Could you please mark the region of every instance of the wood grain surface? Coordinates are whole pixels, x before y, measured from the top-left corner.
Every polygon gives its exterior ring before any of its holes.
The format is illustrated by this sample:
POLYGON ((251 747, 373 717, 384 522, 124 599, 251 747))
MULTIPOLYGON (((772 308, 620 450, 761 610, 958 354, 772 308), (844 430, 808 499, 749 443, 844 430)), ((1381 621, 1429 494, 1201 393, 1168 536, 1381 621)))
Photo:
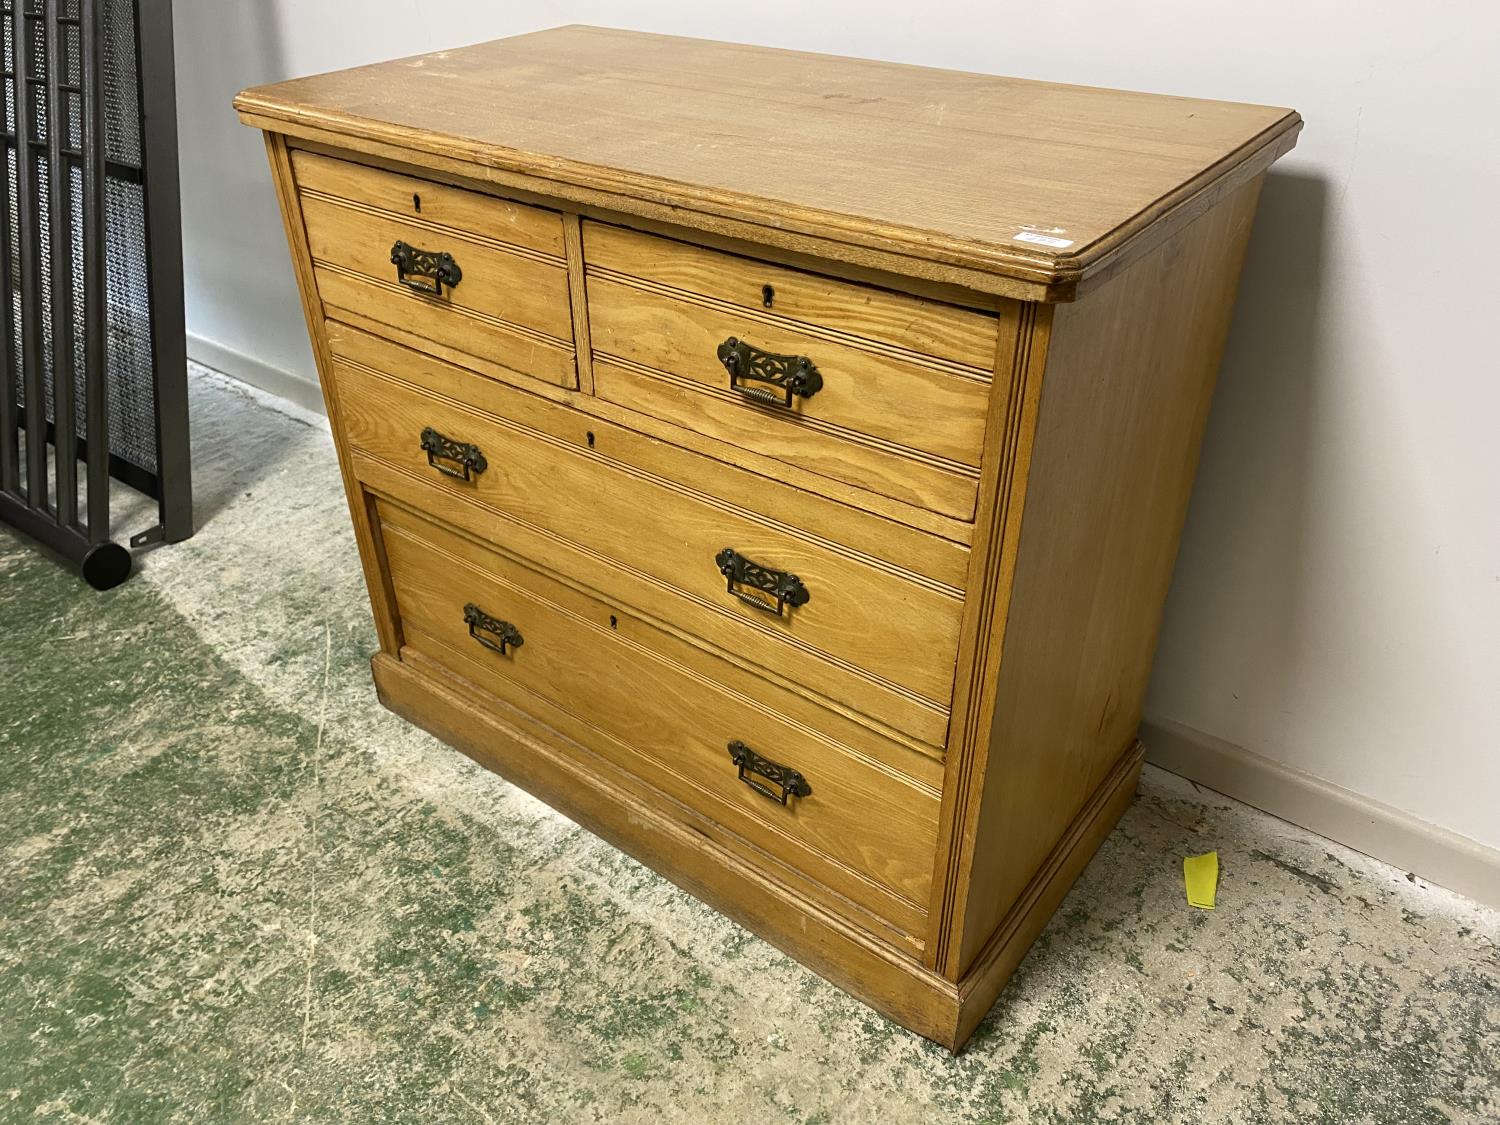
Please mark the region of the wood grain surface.
POLYGON ((583 224, 587 264, 722 301, 744 308, 936 357, 988 372, 994 361, 997 327, 994 315, 864 284, 858 284, 745 256, 597 222, 583 224))
POLYGON ((790 406, 759 411, 767 429, 805 420, 968 467, 979 465, 990 370, 957 369, 912 355, 861 347, 849 340, 727 305, 692 302, 607 274, 590 272, 587 283, 591 334, 596 351, 678 375, 716 391, 729 390, 729 379, 716 348, 731 336, 763 352, 806 357, 819 372, 823 385, 814 395, 794 397, 790 406))
POLYGON ((315 153, 293 150, 290 155, 299 190, 306 194, 316 194, 356 203, 438 229, 447 228, 485 240, 492 240, 531 250, 561 260, 565 253, 562 219, 556 211, 526 205, 486 194, 315 153))
POLYGON ((419 517, 395 515, 382 508, 389 562, 410 645, 451 666, 450 652, 465 658, 456 670, 493 690, 501 680, 564 707, 634 750, 618 764, 660 784, 668 772, 682 783, 692 804, 709 804, 744 836, 795 863, 806 848, 831 858, 843 869, 828 872, 841 892, 916 933, 925 910, 937 821, 938 795, 784 720, 772 709, 735 693, 711 665, 696 674, 658 654, 663 641, 646 625, 503 554, 471 550, 449 533, 419 517), (738 738, 767 758, 797 769, 811 785, 811 794, 780 804, 740 781, 726 746, 738 738), (516 626, 525 642, 502 656, 482 646, 469 634, 462 613, 469 602, 516 626))
POLYGON ((345 435, 351 447, 621 563, 735 615, 746 624, 812 648, 942 706, 951 692, 962 599, 722 502, 501 421, 488 418, 369 371, 337 362, 334 375, 345 417, 345 435), (714 558, 726 546, 765 567, 798 575, 810 595, 806 604, 775 614, 746 604, 729 593, 714 558), (420 433, 429 425, 453 441, 477 444, 489 467, 472 481, 455 480, 430 467, 419 445, 420 433))
MULTIPOLYGON (((966 971, 1043 863, 1058 837, 1095 795, 1135 737, 1217 371, 1260 187, 1258 179, 1088 300, 1057 309, 1050 330, 1011 596, 1003 623, 997 676, 974 698, 976 731, 987 742, 969 764, 974 771, 966 899, 954 913, 950 971, 966 971)), ((957 756, 950 756, 950 784, 959 784, 957 756)))
POLYGON ((1301 118, 1288 109, 1062 85, 630 32, 574 26, 245 90, 235 105, 253 124, 301 125, 418 154, 427 153, 536 177, 565 197, 570 187, 676 202, 689 226, 692 211, 823 236, 1045 285, 1074 285, 1131 239, 1237 166, 1258 160, 1257 171, 1291 145, 1301 118), (1017 239, 1036 231, 1067 242, 1053 247, 1017 239))
MULTIPOLYGON (((687 430, 664 423, 638 411, 625 411, 598 398, 515 378, 505 379, 461 367, 450 360, 417 349, 424 341, 409 335, 397 342, 374 333, 393 330, 352 320, 330 319, 325 328, 332 353, 397 379, 553 437, 576 448, 594 449, 602 457, 631 464, 648 472, 758 512, 781 524, 816 531, 816 535, 956 591, 963 587, 971 556, 963 539, 933 535, 884 514, 881 505, 890 503, 876 494, 845 489, 825 496, 809 487, 809 476, 792 466, 737 449, 709 444, 687 430)), ((948 529, 968 526, 945 521, 948 529)))
POLYGON ((565 268, 561 260, 552 263, 509 252, 496 243, 474 239, 452 231, 441 231, 387 214, 349 207, 318 196, 304 196, 302 204, 314 260, 385 284, 400 284, 396 267, 390 259, 397 239, 424 251, 449 253, 463 272, 458 286, 444 286, 440 296, 430 296, 404 288, 397 295, 407 297, 405 322, 420 327, 433 308, 450 307, 543 333, 570 345, 573 338, 565 268))

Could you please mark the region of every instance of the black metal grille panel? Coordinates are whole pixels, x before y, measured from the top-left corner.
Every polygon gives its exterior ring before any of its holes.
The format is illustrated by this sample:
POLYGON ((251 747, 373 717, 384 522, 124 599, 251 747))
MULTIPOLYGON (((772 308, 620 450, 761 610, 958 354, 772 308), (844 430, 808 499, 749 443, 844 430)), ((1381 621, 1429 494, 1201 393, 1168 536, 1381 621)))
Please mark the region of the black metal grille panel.
POLYGON ((111 451, 140 468, 154 473, 157 467, 155 405, 151 335, 151 308, 147 266, 144 192, 140 185, 110 178, 106 184, 106 285, 108 318, 106 356, 110 397, 108 402, 111 451))
POLYGON ((107 160, 139 169, 142 163, 140 100, 137 65, 135 0, 107 0, 104 9, 104 97, 106 153, 107 160))
POLYGON ((131 546, 180 541, 193 533, 188 434, 170 0, 0 0, 0 126, 0 514, 0 519, 31 534, 77 564, 85 580, 102 590, 123 581, 131 569, 130 552, 110 539, 110 475, 157 498, 160 522, 131 536, 131 546))
MULTIPOLYGON (((142 167, 142 130, 137 65, 135 0, 106 0, 103 9, 105 183, 107 431, 112 455, 151 476, 158 468, 151 297, 142 167)), ((71 219, 70 278, 72 340, 54 340, 52 304, 57 295, 52 263, 53 216, 49 207, 50 175, 45 148, 51 116, 44 20, 29 23, 31 72, 37 78, 33 121, 41 287, 42 350, 46 384, 44 407, 49 424, 54 420, 55 377, 62 369, 74 372, 75 402, 84 402, 83 346, 88 329, 84 318, 83 187, 79 156, 69 156, 70 182, 63 200, 71 219)), ((20 240, 14 143, 15 105, 13 84, 5 101, 11 262, 9 270, 15 355, 21 355, 20 240)), ((82 79, 80 29, 60 22, 63 66, 58 77, 62 85, 77 87, 82 79)), ((76 154, 83 149, 83 108, 81 96, 63 90, 61 98, 67 148, 76 154)), ((46 19, 78 20, 79 0, 45 3, 46 19)), ((11 73, 13 31, 7 3, 4 30, 6 70, 11 73)), ((25 0, 28 13, 43 14, 43 0, 25 0)), ((84 413, 75 412, 75 432, 84 437, 84 413)), ((17 379, 17 403, 25 408, 24 383, 17 379)))

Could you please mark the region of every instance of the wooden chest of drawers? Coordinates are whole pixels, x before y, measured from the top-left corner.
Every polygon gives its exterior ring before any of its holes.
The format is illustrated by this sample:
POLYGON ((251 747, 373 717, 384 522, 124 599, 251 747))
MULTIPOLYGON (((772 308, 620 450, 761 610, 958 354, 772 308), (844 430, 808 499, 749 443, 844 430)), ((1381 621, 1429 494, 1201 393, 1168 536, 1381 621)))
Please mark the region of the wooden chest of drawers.
POLYGON ((1264 170, 1293 145, 1301 120, 1290 110, 1119 93, 584 28, 564 29, 243 92, 236 103, 244 122, 264 129, 381 640, 373 671, 385 704, 535 792, 911 1029, 959 1049, 1133 793, 1142 755, 1134 734, 1240 265, 1264 170))

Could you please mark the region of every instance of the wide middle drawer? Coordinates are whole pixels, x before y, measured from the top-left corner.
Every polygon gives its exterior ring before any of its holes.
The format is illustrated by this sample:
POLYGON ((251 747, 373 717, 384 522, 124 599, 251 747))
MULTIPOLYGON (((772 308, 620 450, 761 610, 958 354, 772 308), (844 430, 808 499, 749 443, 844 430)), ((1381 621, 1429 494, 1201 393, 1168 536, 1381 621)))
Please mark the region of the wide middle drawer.
POLYGON ((702 605, 790 642, 782 675, 797 676, 797 645, 808 647, 946 709, 954 676, 962 598, 957 594, 711 497, 578 447, 340 360, 335 365, 338 402, 347 440, 356 449, 676 589, 702 605))

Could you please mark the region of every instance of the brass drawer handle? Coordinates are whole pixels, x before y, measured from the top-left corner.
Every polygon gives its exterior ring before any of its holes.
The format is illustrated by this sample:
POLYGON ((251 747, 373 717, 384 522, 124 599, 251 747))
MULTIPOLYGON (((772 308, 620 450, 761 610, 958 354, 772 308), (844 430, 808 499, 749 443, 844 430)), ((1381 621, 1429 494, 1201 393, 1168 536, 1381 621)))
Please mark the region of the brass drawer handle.
POLYGON ((487 467, 487 460, 476 444, 453 441, 430 426, 421 432, 420 447, 427 455, 428 464, 448 476, 466 481, 483 472, 487 467), (450 462, 457 464, 459 468, 450 467, 450 462))
POLYGON ((759 755, 738 739, 728 743, 729 756, 738 768, 738 779, 759 793, 786 806, 791 796, 802 798, 809 796, 813 790, 800 772, 788 766, 773 762, 759 755), (766 779, 771 785, 764 784, 751 775, 766 779))
POLYGON ((782 615, 785 607, 800 607, 809 601, 810 593, 796 574, 770 569, 756 563, 727 546, 715 556, 715 563, 726 579, 728 593, 749 604, 766 612, 782 615), (746 586, 773 596, 776 602, 739 588, 746 586))
POLYGON ((524 642, 522 635, 513 624, 490 616, 473 603, 464 605, 464 619, 468 627, 469 635, 481 645, 501 655, 506 655, 509 649, 520 647, 524 642), (483 634, 491 634, 497 639, 493 640, 483 634))
POLYGON ((787 408, 792 406, 793 396, 809 398, 822 388, 824 379, 808 357, 770 353, 734 337, 730 337, 717 347, 717 355, 730 377, 730 388, 755 402, 787 408), (755 387, 743 385, 744 381, 767 383, 770 387, 755 387))
POLYGON ((432 251, 420 249, 398 239, 391 248, 390 261, 396 266, 399 283, 416 292, 432 296, 441 296, 445 284, 451 289, 459 284, 462 278, 462 271, 451 254, 445 251, 432 251))

